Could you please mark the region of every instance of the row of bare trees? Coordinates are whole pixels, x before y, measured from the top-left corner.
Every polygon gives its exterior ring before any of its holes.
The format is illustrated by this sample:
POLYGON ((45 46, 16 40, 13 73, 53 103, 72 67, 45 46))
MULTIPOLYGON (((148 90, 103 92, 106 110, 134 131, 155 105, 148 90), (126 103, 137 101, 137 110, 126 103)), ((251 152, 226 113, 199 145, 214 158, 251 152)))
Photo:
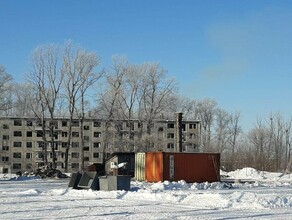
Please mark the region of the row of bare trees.
MULTIPOLYGON (((138 120, 140 124, 146 124, 146 129, 140 129, 138 142, 132 142, 130 136, 127 142, 123 142, 122 139, 114 143, 109 143, 110 138, 112 137, 108 136, 108 144, 114 145, 120 149, 131 151, 137 148, 146 150, 151 146, 155 145, 151 136, 151 127, 154 120, 159 118, 162 114, 172 107, 170 100, 176 93, 177 89, 176 82, 172 79, 168 79, 166 75, 166 70, 156 63, 147 63, 140 65, 135 65, 131 64, 123 57, 114 57, 106 78, 105 88, 100 92, 98 102, 97 111, 100 117, 104 118, 109 126, 114 123, 118 133, 121 132, 120 120, 128 121, 129 125, 133 119, 138 120)), ((131 134, 131 127, 130 125, 128 134, 131 134)))
MULTIPOLYGON (((105 70, 97 70, 100 61, 96 54, 87 51, 70 42, 66 42, 63 46, 51 45, 44 45, 40 46, 33 51, 31 59, 31 69, 27 76, 27 80, 25 84, 21 85, 17 85, 17 91, 14 95, 14 102, 16 104, 2 115, 25 116, 37 119, 42 131, 43 145, 44 164, 48 164, 47 153, 49 148, 52 153, 53 163, 53 167, 56 167, 55 138, 56 140, 56 117, 64 117, 68 118, 68 133, 65 157, 65 172, 68 168, 69 151, 72 144, 72 132, 73 121, 77 119, 80 124, 80 136, 83 137, 83 122, 88 111, 92 112, 92 116, 103 119, 106 123, 106 129, 112 128, 113 123, 118 133, 120 130, 120 122, 125 119, 130 123, 134 118, 147 123, 147 127, 146 142, 142 140, 143 133, 141 129, 141 142, 135 143, 131 141, 124 142, 122 138, 116 142, 112 142, 112 137, 113 133, 108 130, 104 131, 105 143, 104 150, 113 146, 119 150, 133 151, 135 147, 143 146, 150 147, 150 138, 147 138, 147 134, 150 135, 150 127, 153 123, 153 120, 167 108, 168 100, 171 95, 175 94, 176 90, 176 85, 174 80, 168 80, 166 74, 166 70, 156 63, 150 63, 139 65, 130 64, 124 57, 117 56, 113 58, 111 66, 105 70), (91 109, 89 104, 93 104, 93 100, 98 102, 91 109), (96 100, 89 97, 97 93, 96 100)), ((129 134, 131 134, 131 126, 129 126, 129 134)), ((82 161, 81 169, 83 169, 84 161, 82 161)), ((131 140, 131 136, 127 139, 131 140)), ((156 144, 152 141, 152 145, 156 144)), ((84 158, 82 154, 80 158, 84 158)))
MULTIPOLYGON (((132 64, 123 56, 114 56, 110 66, 104 69, 100 68, 100 58, 94 53, 88 51, 71 42, 67 42, 63 45, 43 45, 36 48, 33 52, 31 58, 31 68, 24 83, 20 84, 13 83, 11 76, 5 71, 4 67, 0 67, 0 98, 1 116, 25 116, 35 118, 42 127, 44 156, 44 162, 47 162, 46 149, 50 148, 55 159, 55 143, 56 127, 54 122, 57 117, 66 117, 68 121, 68 133, 65 157, 65 170, 67 170, 73 121, 77 119, 80 123, 81 137, 83 137, 83 123, 89 111, 93 117, 103 119, 106 124, 104 139, 105 144, 104 151, 109 151, 114 146, 120 151, 127 151, 155 149, 156 139, 150 131, 155 119, 173 119, 174 112, 182 112, 184 119, 199 120, 201 124, 201 137, 200 152, 221 152, 222 164, 229 170, 246 166, 251 166, 259 169, 272 170, 284 170, 288 171, 291 167, 291 120, 286 120, 279 114, 270 116, 269 120, 258 120, 254 128, 247 132, 243 132, 240 123, 240 112, 230 113, 219 107, 216 101, 212 99, 194 100, 179 96, 177 82, 167 76, 167 71, 157 63, 132 64), (130 136, 131 132, 131 126, 129 126, 129 136, 126 142, 122 138, 118 140, 112 138, 110 130, 114 124, 115 132, 121 132, 120 120, 126 121, 130 124, 133 119, 143 122, 146 127, 140 128, 139 140, 132 140, 130 136), (43 122, 49 119, 50 123, 43 122)), ((53 158, 53 167, 57 161, 53 158)), ((85 162, 82 161, 82 169, 85 162)))
POLYGON ((266 119, 258 119, 253 129, 244 133, 240 125, 240 113, 238 112, 231 114, 220 108, 218 106, 215 100, 207 99, 203 100, 197 101, 194 104, 194 110, 195 118, 201 121, 201 150, 209 152, 217 152, 221 153, 222 161, 222 165, 228 170, 249 166, 262 170, 291 172, 291 151, 292 119, 286 119, 279 113, 271 113, 268 120, 266 119))
MULTIPOLYGON (((68 134, 65 157, 65 169, 67 172, 69 151, 71 144, 71 134, 73 119, 80 118, 81 124, 84 119, 86 100, 86 96, 90 87, 102 77, 104 72, 95 70, 99 63, 99 58, 93 53, 89 52, 70 42, 66 42, 63 46, 51 45, 43 45, 36 48, 33 52, 31 58, 31 69, 27 76, 27 83, 15 86, 16 90, 14 94, 14 106, 3 113, 7 115, 32 117, 37 119, 42 131, 43 145, 44 164, 47 164, 47 151, 49 146, 51 150, 53 161, 53 167, 56 167, 56 155, 55 151, 56 145, 55 140, 57 135, 56 130, 55 118, 60 116, 68 118, 68 134)), ((80 126, 82 130, 84 126, 80 126)))
POLYGON ((245 149, 250 154, 247 158, 252 166, 256 167, 263 170, 281 170, 287 172, 291 169, 291 132, 292 120, 285 120, 281 114, 271 114, 269 120, 258 120, 255 127, 248 133, 247 137, 249 149, 245 149))

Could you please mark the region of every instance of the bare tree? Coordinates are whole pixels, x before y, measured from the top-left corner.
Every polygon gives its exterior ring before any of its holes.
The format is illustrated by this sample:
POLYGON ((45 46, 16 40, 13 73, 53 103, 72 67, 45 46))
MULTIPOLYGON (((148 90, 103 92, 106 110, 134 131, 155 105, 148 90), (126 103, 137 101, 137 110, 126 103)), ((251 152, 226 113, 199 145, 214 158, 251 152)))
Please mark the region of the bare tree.
POLYGON ((292 163, 291 152, 291 140, 292 142, 291 135, 292 119, 291 119, 287 122, 285 132, 285 155, 286 161, 285 159, 286 164, 285 169, 285 173, 289 173, 291 168, 292 163))
POLYGON ((111 152, 111 153, 117 150, 117 149, 122 150, 123 144, 122 135, 122 123, 126 110, 123 100, 124 94, 123 88, 126 74, 129 64, 126 58, 121 56, 114 56, 110 67, 106 72, 106 87, 100 92, 98 101, 99 103, 98 109, 99 113, 105 121, 105 129, 103 139, 104 144, 103 149, 104 160, 105 158, 105 154, 111 152), (118 133, 115 136, 114 133, 118 133))
POLYGON ((216 113, 216 124, 215 133, 216 131, 215 139, 216 137, 215 146, 215 150, 220 153, 222 154, 227 148, 228 147, 227 145, 229 141, 230 143, 231 135, 230 130, 231 116, 225 110, 219 109, 218 109, 216 113))
POLYGON ((12 90, 12 77, 10 74, 6 72, 5 68, 1 65, 0 66, 0 109, 2 114, 6 114, 10 111, 7 111, 12 108, 12 98, 10 94, 12 90))
POLYGON ((53 168, 56 168, 56 162, 57 158, 55 150, 56 146, 55 140, 58 135, 55 130, 56 126, 55 119, 56 106, 59 99, 62 80, 63 80, 63 75, 59 68, 58 62, 59 60, 59 48, 54 45, 42 45, 35 49, 32 55, 31 62, 32 69, 30 73, 27 78, 36 91, 35 95, 34 105, 36 100, 38 104, 33 106, 32 110, 39 122, 42 126, 42 133, 44 144, 45 163, 47 164, 47 147, 48 141, 46 136, 47 130, 49 131, 51 151, 52 151, 52 164, 53 168), (46 117, 50 119, 47 125, 46 121, 46 117))
POLYGON ((240 116, 240 112, 237 112, 232 115, 231 114, 230 129, 230 136, 231 134, 230 143, 230 148, 231 154, 230 152, 231 157, 229 162, 231 171, 233 168, 234 170, 236 160, 235 156, 236 157, 235 153, 237 149, 238 138, 242 132, 242 130, 239 124, 240 116))
POLYGON ((285 128, 284 122, 282 116, 278 115, 272 120, 275 122, 274 125, 274 129, 273 140, 274 146, 275 164, 275 169, 278 171, 281 167, 281 162, 283 158, 285 150, 284 144, 285 128))
POLYGON ((280 113, 276 114, 271 114, 270 117, 270 141, 269 148, 274 158, 274 162, 275 170, 277 171, 286 169, 288 163, 289 147, 289 142, 290 142, 289 138, 291 130, 291 120, 286 121, 280 113))
POLYGON ((252 150, 252 154, 249 156, 252 156, 253 160, 253 162, 252 166, 257 169, 264 170, 271 170, 273 165, 272 156, 267 151, 269 143, 269 130, 264 126, 263 122, 259 119, 258 120, 255 128, 250 131, 248 135, 248 138, 250 142, 250 150, 252 150))
POLYGON ((279 114, 270 114, 269 119, 265 121, 258 119, 255 127, 251 130, 249 132, 247 136, 249 142, 245 143, 249 148, 249 157, 254 159, 251 164, 244 164, 259 169, 271 171, 282 171, 289 172, 286 170, 289 170, 292 162, 291 161, 290 153, 291 141, 290 137, 291 135, 291 120, 285 120, 283 115, 279 114))
MULTIPOLYGON (((177 92, 177 85, 175 79, 168 79, 166 76, 166 70, 158 64, 152 63, 147 63, 142 66, 143 70, 142 72, 143 76, 142 81, 142 86, 139 93, 139 99, 138 101, 140 110, 138 115, 143 119, 141 121, 146 121, 146 135, 151 135, 151 128, 154 120, 159 118, 162 113, 172 104, 168 102, 169 98, 177 92)), ((145 138, 146 142, 145 145, 147 150, 152 145, 156 144, 149 140, 153 138, 145 138)))
POLYGON ((141 79, 141 69, 139 66, 135 65, 128 65, 125 76, 123 84, 123 91, 121 97, 121 102, 122 100, 121 106, 124 106, 125 111, 124 112, 124 117, 127 121, 128 135, 127 133, 128 140, 125 144, 127 148, 127 151, 130 151, 137 150, 133 148, 136 143, 134 143, 134 134, 133 132, 134 128, 134 124, 130 121, 136 117, 137 119, 138 113, 138 106, 139 108, 138 101, 138 94, 139 90, 141 87, 142 80, 141 79))
POLYGON ((81 145, 82 149, 81 150, 81 170, 84 170, 84 148, 85 144, 84 135, 84 123, 85 115, 86 97, 88 90, 93 87, 100 78, 104 75, 104 71, 96 72, 95 73, 95 68, 99 65, 100 61, 100 60, 95 54, 91 53, 88 52, 87 54, 83 54, 80 59, 81 67, 79 73, 81 76, 81 81, 79 104, 80 102, 80 108, 76 110, 80 120, 80 127, 81 145))
POLYGON ((217 110, 217 103, 215 100, 206 98, 208 99, 206 99, 197 102, 195 108, 195 118, 199 118, 198 119, 201 123, 201 129, 202 127, 201 134, 201 142, 203 150, 204 151, 210 151, 211 149, 211 129, 214 124, 215 115, 217 110))
POLYGON ((175 112, 179 112, 183 113, 184 120, 185 119, 196 119, 194 118, 195 114, 195 111, 196 101, 191 99, 187 97, 180 96, 175 94, 174 96, 171 96, 168 102, 173 104, 169 107, 169 108, 165 110, 166 111, 162 114, 161 118, 173 118, 173 113, 175 112))
MULTIPOLYGON (((110 136, 109 126, 114 124, 115 130, 118 134, 115 138, 111 138, 112 141, 117 138, 117 142, 114 144, 119 150, 133 151, 133 150, 137 151, 142 146, 148 145, 149 148, 150 144, 149 140, 155 140, 151 137, 151 125, 153 124, 153 120, 160 118, 163 112, 167 112, 167 110, 171 105, 169 101, 171 96, 176 93, 176 84, 174 80, 166 79, 166 70, 161 67, 157 64, 151 64, 151 63, 139 65, 130 64, 125 57, 116 56, 113 59, 111 67, 107 72, 107 88, 99 97, 99 107, 98 109, 103 115, 107 125, 108 125, 106 130, 107 136, 110 136), (133 134, 133 125, 131 121, 137 117, 140 127, 140 131, 138 135, 138 140, 132 140, 133 134), (123 131, 123 125, 122 121, 127 121, 127 132, 123 131), (142 136, 144 129, 142 125, 146 121, 146 133, 143 138, 142 136), (127 138, 122 137, 127 134, 127 138)), ((108 143, 108 147, 113 144, 108 143)))
POLYGON ((13 97, 14 102, 12 112, 11 114, 17 117, 25 116, 28 117, 34 117, 33 111, 32 110, 32 106, 36 106, 36 104, 32 102, 36 102, 36 101, 33 96, 33 95, 35 92, 33 86, 29 83, 24 83, 22 84, 14 84, 14 99, 13 97))
MULTIPOLYGON (((68 169, 69 155, 69 150, 71 145, 72 139, 72 128, 74 117, 78 118, 78 112, 76 111, 79 99, 81 99, 81 108, 85 108, 84 107, 84 96, 87 90, 99 77, 99 75, 95 75, 94 68, 99 64, 99 60, 95 54, 88 52, 81 48, 75 45, 71 42, 66 42, 65 44, 63 57, 62 68, 62 74, 64 75, 63 84, 65 91, 64 96, 67 101, 68 107, 69 122, 68 127, 68 136, 66 149, 65 154, 65 173, 68 169)), ((81 110, 81 114, 84 114, 84 110, 85 109, 81 110)))

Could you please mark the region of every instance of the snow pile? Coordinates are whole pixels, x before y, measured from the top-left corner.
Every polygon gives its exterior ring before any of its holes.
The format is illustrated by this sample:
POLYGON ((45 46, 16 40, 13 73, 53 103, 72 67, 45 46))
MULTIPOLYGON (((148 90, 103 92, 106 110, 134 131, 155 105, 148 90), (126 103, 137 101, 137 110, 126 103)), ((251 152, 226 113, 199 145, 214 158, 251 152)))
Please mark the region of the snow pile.
POLYGON ((183 180, 176 182, 165 181, 163 182, 154 183, 149 187, 154 191, 156 191, 161 190, 159 191, 168 190, 179 190, 186 189, 188 188, 188 184, 183 180))
POLYGON ((248 167, 246 168, 240 169, 226 173, 224 174, 226 175, 230 178, 237 179, 257 179, 255 180, 261 179, 265 179, 265 177, 264 172, 259 171, 253 168, 248 167))
POLYGON ((265 182, 273 181, 275 182, 279 181, 280 182, 288 182, 292 181, 292 174, 287 174, 271 172, 263 171, 259 171, 253 168, 247 167, 248 168, 239 169, 234 171, 228 172, 221 171, 221 175, 223 178, 224 179, 229 180, 227 179, 242 180, 251 180, 265 182))

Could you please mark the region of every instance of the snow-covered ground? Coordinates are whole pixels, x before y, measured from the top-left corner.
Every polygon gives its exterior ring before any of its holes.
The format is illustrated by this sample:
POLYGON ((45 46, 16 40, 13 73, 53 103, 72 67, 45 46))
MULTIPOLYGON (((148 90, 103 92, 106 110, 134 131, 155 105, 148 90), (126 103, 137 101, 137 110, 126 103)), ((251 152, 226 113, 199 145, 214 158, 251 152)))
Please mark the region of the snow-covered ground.
POLYGON ((56 180, 52 179, 12 178, 8 175, 8 179, 0 178, 0 219, 247 219, 292 219, 292 176, 279 173, 260 172, 250 168, 246 168, 227 173, 221 172, 228 179, 234 179, 236 183, 185 183, 185 181, 153 183, 131 181, 131 191, 107 191, 75 190, 67 187, 70 179, 62 179, 56 180))

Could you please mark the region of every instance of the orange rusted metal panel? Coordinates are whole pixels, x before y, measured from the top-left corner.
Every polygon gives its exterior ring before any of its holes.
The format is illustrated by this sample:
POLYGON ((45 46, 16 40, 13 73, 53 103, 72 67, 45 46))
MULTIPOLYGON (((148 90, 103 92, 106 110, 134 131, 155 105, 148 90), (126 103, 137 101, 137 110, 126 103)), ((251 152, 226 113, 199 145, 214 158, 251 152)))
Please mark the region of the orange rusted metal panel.
POLYGON ((147 152, 146 155, 146 161, 145 165, 146 173, 146 180, 150 182, 155 182, 167 180, 171 181, 175 181, 184 180, 187 182, 213 182, 220 181, 220 154, 212 153, 185 153, 153 152, 147 152))
POLYGON ((145 179, 149 182, 158 182, 163 180, 163 153, 161 152, 148 152, 146 153, 145 172, 145 179))

